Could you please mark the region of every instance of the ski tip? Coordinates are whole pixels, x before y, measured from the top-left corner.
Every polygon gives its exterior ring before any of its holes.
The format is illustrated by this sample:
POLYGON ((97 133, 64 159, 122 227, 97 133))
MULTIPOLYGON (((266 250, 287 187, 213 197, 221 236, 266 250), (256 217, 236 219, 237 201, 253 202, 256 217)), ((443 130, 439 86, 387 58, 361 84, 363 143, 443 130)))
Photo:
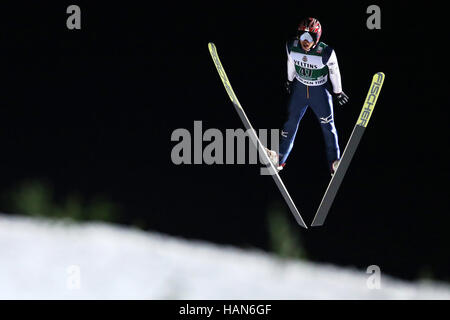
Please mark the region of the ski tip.
POLYGON ((208 48, 211 49, 215 48, 215 44, 213 42, 209 42, 208 44, 208 48))
POLYGON ((385 78, 385 74, 382 72, 377 72, 373 77, 373 79, 377 78, 379 83, 380 79, 382 83, 383 82, 385 78))

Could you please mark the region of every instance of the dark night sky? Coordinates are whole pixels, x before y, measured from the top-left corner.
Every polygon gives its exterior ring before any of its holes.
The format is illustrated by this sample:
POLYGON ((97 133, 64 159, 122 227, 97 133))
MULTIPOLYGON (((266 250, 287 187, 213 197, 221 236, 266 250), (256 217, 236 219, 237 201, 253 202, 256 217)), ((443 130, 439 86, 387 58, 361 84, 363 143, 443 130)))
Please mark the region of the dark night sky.
MULTIPOLYGON (((271 178, 259 175, 259 167, 254 165, 214 166, 203 165, 177 166, 171 163, 171 133, 178 128, 186 128, 193 132, 193 121, 202 119, 204 128, 239 128, 243 127, 225 92, 209 55, 207 43, 215 42, 231 83, 255 128, 278 128, 282 125, 287 97, 282 90, 286 76, 285 40, 294 33, 299 19, 305 15, 316 16, 323 25, 322 40, 337 51, 345 91, 352 101, 343 108, 334 108, 342 151, 352 130, 374 73, 383 70, 386 78, 376 109, 324 227, 305 230, 297 228, 286 207, 286 213, 301 236, 309 257, 314 260, 363 267, 376 263, 387 273, 411 279, 428 269, 438 278, 450 281, 448 181, 450 170, 445 152, 449 145, 448 120, 448 77, 443 64, 445 53, 439 8, 381 4, 382 30, 367 30, 366 25, 368 2, 350 6, 298 3, 238 5, 144 5, 140 2, 112 3, 64 1, 57 3, 1 5, 1 38, 0 143, 2 150, 0 192, 5 193, 22 180, 38 179, 50 181, 60 196, 76 191, 88 196, 104 194, 123 208, 123 223, 143 220, 149 229, 190 238, 199 238, 221 243, 267 249, 268 239, 266 220, 268 205, 283 201, 271 178), (66 6, 79 3, 82 11, 82 31, 69 31, 66 27, 66 6)), ((312 113, 308 112, 302 122, 295 146, 282 177, 305 220, 310 223, 329 180, 320 128, 312 113)))

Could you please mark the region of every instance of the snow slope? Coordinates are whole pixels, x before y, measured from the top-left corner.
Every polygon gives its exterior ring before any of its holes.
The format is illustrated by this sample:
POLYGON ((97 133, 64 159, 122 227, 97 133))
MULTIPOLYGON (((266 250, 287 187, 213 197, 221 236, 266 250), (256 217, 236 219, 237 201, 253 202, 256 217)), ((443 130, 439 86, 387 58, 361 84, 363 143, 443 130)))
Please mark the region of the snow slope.
POLYGON ((0 215, 0 299, 450 299, 450 286, 436 283, 408 283, 381 275, 381 289, 368 289, 367 284, 368 274, 362 271, 293 260, 285 261, 265 252, 213 245, 205 242, 187 240, 101 223, 76 224, 12 216, 0 215))

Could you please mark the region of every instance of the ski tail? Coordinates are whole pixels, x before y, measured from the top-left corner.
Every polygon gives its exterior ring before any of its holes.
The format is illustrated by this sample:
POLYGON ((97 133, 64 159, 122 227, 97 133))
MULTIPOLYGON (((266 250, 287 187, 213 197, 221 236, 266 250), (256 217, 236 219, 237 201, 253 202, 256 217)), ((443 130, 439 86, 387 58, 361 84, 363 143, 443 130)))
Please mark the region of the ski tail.
POLYGON ((270 173, 294 217, 299 225, 307 229, 307 227, 301 215, 287 190, 276 169, 265 151, 265 148, 259 139, 243 109, 233 89, 217 53, 217 49, 214 43, 209 43, 208 47, 213 61, 227 93, 233 104, 242 122, 249 133, 249 137, 252 142, 257 148, 260 154, 264 158, 264 162, 268 167, 270 173))
POLYGON ((322 226, 326 218, 341 184, 355 152, 367 126, 372 114, 384 81, 385 77, 384 73, 378 72, 373 77, 372 82, 357 122, 355 125, 340 161, 339 165, 327 188, 312 223, 312 226, 322 226))

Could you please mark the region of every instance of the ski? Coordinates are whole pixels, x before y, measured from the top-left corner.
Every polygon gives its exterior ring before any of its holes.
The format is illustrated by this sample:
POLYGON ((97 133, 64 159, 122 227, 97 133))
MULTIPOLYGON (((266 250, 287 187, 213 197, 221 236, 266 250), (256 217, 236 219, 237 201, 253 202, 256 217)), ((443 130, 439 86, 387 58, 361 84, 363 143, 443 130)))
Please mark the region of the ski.
POLYGON ((385 76, 383 72, 378 72, 373 77, 371 85, 363 106, 359 117, 344 151, 337 169, 330 182, 323 197, 312 223, 312 226, 319 226, 323 225, 328 213, 345 175, 354 154, 363 135, 371 116, 380 92, 384 81, 385 76))
POLYGON ((217 52, 217 49, 214 43, 209 43, 208 46, 211 56, 223 84, 242 122, 249 133, 250 141, 257 147, 259 154, 263 156, 264 163, 268 169, 283 197, 299 225, 307 229, 307 227, 285 186, 272 162, 270 160, 265 150, 265 148, 259 139, 257 135, 236 96, 232 88, 229 80, 222 65, 217 52))

